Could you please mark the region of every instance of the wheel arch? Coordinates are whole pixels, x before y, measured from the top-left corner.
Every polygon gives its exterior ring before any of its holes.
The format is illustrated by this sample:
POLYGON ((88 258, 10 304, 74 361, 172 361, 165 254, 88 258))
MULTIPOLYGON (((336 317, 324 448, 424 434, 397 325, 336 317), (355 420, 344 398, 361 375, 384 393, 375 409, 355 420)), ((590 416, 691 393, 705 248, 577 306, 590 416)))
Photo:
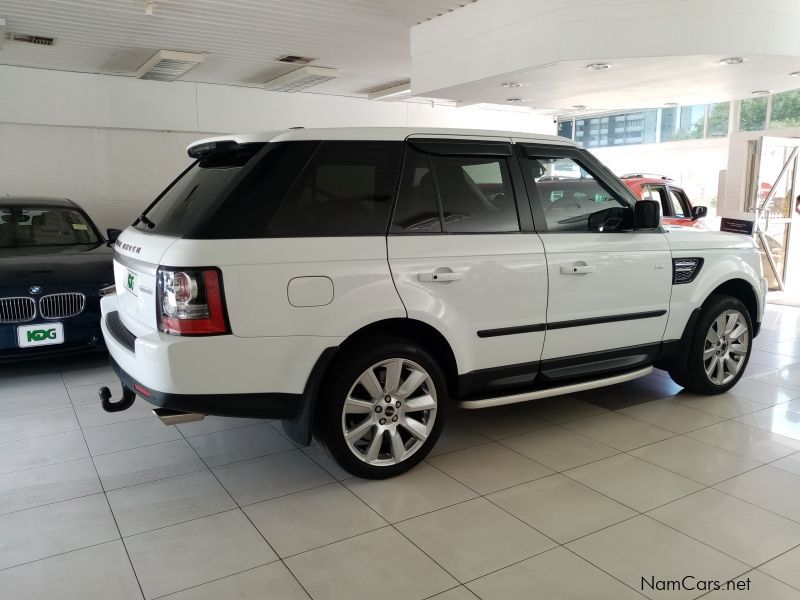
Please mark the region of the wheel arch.
POLYGON ((745 306, 755 329, 754 336, 757 335, 760 323, 759 318, 759 308, 758 295, 752 284, 744 279, 740 278, 733 278, 722 283, 708 293, 701 306, 706 307, 711 298, 716 295, 726 295, 740 300, 745 306))

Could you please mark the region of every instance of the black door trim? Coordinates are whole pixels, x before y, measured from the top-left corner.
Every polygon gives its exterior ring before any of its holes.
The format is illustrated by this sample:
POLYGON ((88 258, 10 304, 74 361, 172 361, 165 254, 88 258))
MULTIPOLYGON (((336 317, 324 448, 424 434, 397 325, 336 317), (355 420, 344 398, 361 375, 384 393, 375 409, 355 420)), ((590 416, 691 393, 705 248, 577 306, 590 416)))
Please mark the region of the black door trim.
POLYGON ((657 310, 644 312, 623 314, 564 321, 549 323, 546 325, 547 330, 553 330, 592 325, 625 321, 654 318, 663 316, 667 314, 667 310, 657 310))
POLYGON ((477 332, 478 337, 483 338, 502 336, 534 332, 542 332, 546 330, 546 326, 543 322, 542 324, 535 324, 502 328, 482 330, 477 332))

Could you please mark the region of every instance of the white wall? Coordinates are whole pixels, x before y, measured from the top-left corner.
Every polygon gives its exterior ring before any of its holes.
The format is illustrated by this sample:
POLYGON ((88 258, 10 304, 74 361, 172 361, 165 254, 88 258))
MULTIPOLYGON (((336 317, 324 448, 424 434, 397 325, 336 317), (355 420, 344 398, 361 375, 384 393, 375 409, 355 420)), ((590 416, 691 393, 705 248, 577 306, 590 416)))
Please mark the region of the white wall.
POLYGON ((0 195, 52 195, 70 197, 80 203, 102 227, 127 225, 188 163, 184 147, 193 140, 217 133, 281 130, 290 127, 378 126, 459 127, 553 133, 555 128, 550 118, 526 112, 469 107, 459 108, 400 102, 380 102, 357 98, 306 94, 286 94, 250 88, 181 82, 164 83, 127 78, 0 66, 0 195))

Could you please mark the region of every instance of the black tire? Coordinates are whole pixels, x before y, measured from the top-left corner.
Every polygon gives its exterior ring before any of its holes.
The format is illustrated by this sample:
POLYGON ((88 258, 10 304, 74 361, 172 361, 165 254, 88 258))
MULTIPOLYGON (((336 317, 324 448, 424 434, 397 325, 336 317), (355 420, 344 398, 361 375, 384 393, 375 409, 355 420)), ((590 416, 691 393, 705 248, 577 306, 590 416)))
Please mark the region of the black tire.
MULTIPOLYGON (((698 394, 711 395, 724 393, 734 386, 744 374, 751 353, 754 329, 750 315, 745 305, 739 300, 733 297, 713 294, 706 302, 687 347, 682 349, 686 354, 685 365, 680 368, 673 368, 668 371, 672 379, 687 390, 698 394), (740 314, 747 327, 746 337, 747 343, 746 351, 741 359, 741 365, 733 377, 721 384, 713 380, 706 371, 703 353, 714 348, 707 346, 706 337, 717 318, 729 311, 735 311, 740 314)), ((732 344, 723 340, 720 349, 722 353, 732 344)))
MULTIPOLYGON (((326 446, 333 457, 345 470, 356 476, 369 479, 380 479, 392 477, 407 471, 423 460, 435 444, 444 425, 448 394, 445 378, 436 360, 423 348, 413 342, 397 338, 382 338, 378 340, 366 340, 337 357, 329 372, 317 401, 316 433, 319 440, 326 446), (390 403, 372 400, 366 388, 357 383, 362 375, 374 366, 395 359, 404 360, 399 382, 413 370, 419 373, 418 366, 428 377, 407 400, 418 399, 426 395, 435 399, 435 411, 414 411, 397 394, 390 403), (376 419, 385 418, 385 425, 372 424, 364 439, 357 440, 356 444, 364 444, 365 448, 352 448, 345 438, 345 426, 351 432, 367 420, 367 415, 344 415, 345 402, 352 389, 354 396, 369 402, 382 412, 368 415, 376 419), (426 426, 428 433, 424 441, 417 441, 406 428, 406 414, 426 426), (385 431, 379 445, 378 461, 386 464, 375 465, 365 462, 370 445, 379 431, 385 431), (393 436, 395 431, 409 450, 414 450, 399 462, 387 464, 394 459, 393 436), (427 393, 432 385, 433 393, 427 393), (397 423, 392 423, 391 419, 398 419, 397 423), (402 407, 395 406, 398 401, 402 407)), ((386 390, 385 380, 388 376, 388 368, 378 367, 373 370, 380 385, 386 390)))

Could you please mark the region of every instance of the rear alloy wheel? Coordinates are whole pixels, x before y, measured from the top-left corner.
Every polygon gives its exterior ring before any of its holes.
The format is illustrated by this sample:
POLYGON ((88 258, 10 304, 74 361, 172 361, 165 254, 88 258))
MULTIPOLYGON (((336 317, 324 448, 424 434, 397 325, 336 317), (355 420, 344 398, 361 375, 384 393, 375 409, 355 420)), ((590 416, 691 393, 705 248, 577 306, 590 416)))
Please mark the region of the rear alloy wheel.
POLYGON ((352 474, 367 478, 384 478, 399 474, 411 468, 425 457, 435 443, 443 425, 444 411, 440 404, 446 395, 443 378, 435 361, 420 348, 405 342, 390 342, 376 348, 354 364, 343 369, 332 386, 333 398, 320 398, 326 405, 322 424, 324 440, 336 460, 352 474))
POLYGON ((686 361, 682 368, 670 370, 670 374, 675 381, 689 391, 702 394, 717 394, 725 392, 735 385, 742 376, 749 359, 752 343, 753 326, 748 311, 742 302, 736 298, 725 296, 713 296, 708 299, 696 324, 694 335, 685 349, 686 361))

